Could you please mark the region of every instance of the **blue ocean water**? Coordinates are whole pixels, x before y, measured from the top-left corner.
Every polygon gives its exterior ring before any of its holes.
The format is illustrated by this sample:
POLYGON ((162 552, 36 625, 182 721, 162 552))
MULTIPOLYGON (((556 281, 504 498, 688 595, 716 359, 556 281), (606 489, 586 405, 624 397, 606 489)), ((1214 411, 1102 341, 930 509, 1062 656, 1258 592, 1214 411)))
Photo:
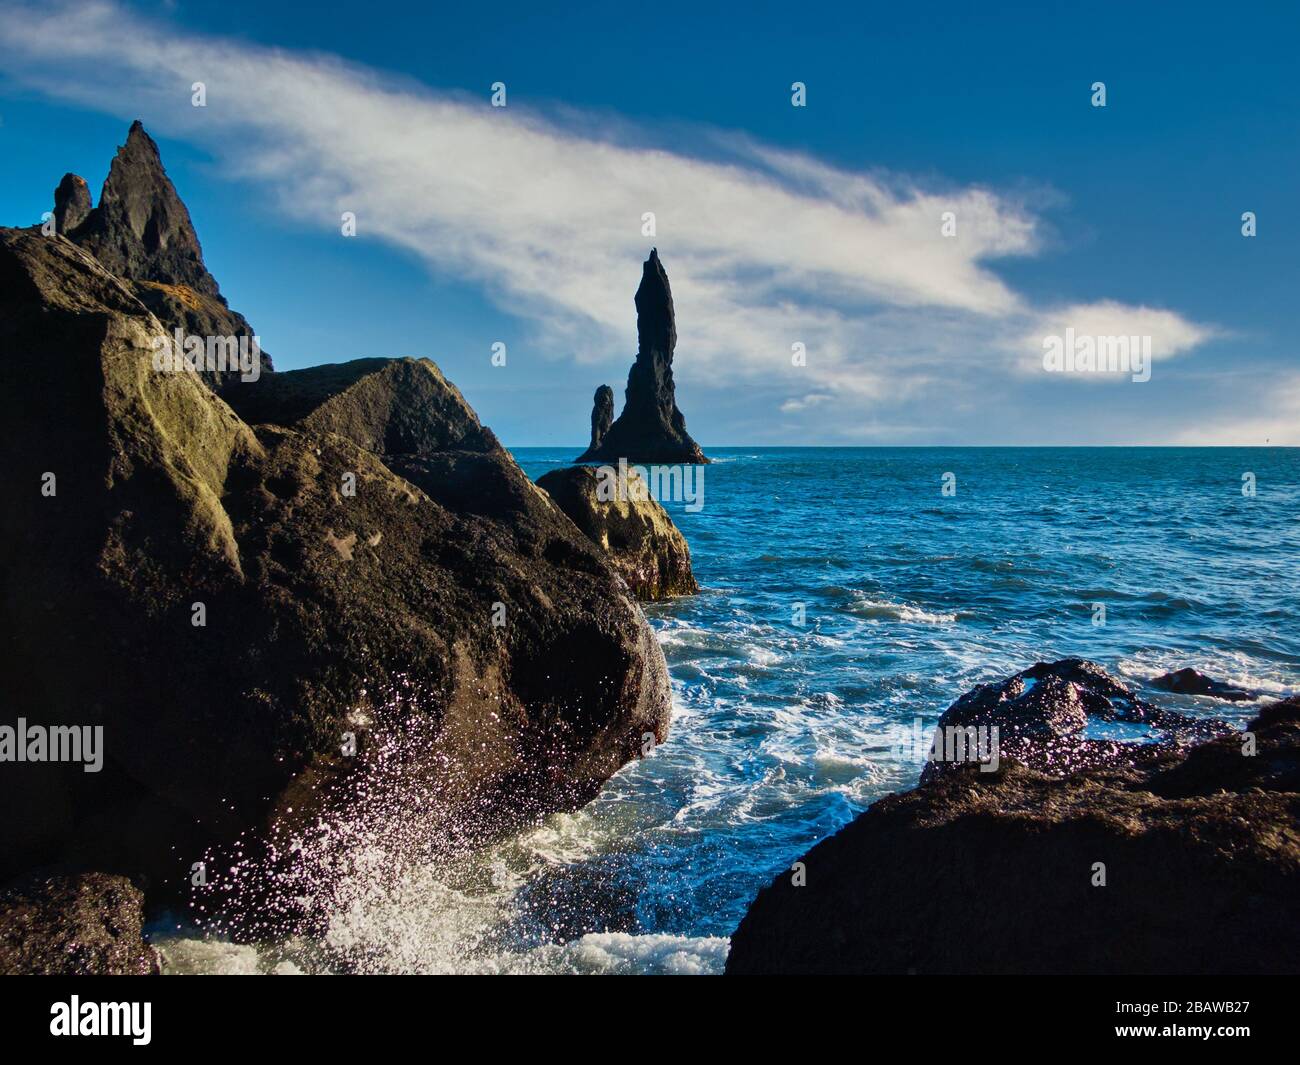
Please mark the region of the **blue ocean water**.
MULTIPOLYGON (((675 714, 669 741, 613 778, 596 801, 450 868, 433 865, 385 881, 382 842, 367 881, 342 895, 326 946, 365 971, 717 972, 725 961, 727 938, 760 886, 879 797, 917 782, 934 722, 949 704, 976 683, 1006 676, 1039 660, 1083 655, 1167 706, 1244 721, 1258 707, 1148 691, 1150 678, 1187 665, 1273 698, 1300 688, 1300 449, 711 449, 701 510, 664 501, 691 545, 701 595, 645 607, 664 648, 673 681, 675 714), (1255 495, 1242 494, 1246 474, 1253 474, 1255 495), (942 494, 947 473, 956 493, 942 494)), ((165 949, 175 970, 320 968, 297 953, 255 958, 245 949, 181 942, 165 949)), ((579 449, 522 449, 514 455, 532 478, 570 462, 579 449)))

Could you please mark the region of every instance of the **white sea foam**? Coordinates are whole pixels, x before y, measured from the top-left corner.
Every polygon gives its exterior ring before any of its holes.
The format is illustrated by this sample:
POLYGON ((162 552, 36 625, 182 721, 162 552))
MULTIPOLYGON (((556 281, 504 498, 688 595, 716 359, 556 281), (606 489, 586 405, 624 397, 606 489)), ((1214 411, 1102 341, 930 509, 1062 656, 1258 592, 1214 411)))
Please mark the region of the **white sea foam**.
POLYGON ((1194 668, 1213 679, 1241 689, 1259 693, 1258 701, 1284 698, 1295 690, 1292 677, 1280 666, 1262 663, 1248 654, 1235 651, 1213 651, 1189 655, 1178 655, 1163 650, 1141 652, 1117 661, 1116 670, 1128 683, 1145 683, 1157 676, 1189 667, 1194 668))
POLYGON ((260 975, 271 971, 257 947, 222 940, 201 938, 190 935, 154 935, 152 941, 162 955, 164 975, 260 975))
POLYGON ((958 617, 957 613, 933 612, 917 606, 884 599, 872 598, 861 592, 854 592, 848 612, 864 618, 889 620, 915 624, 944 624, 956 622, 958 617))
POLYGON ((481 963, 478 972, 530 972, 584 974, 716 975, 723 971, 729 947, 728 939, 721 937, 689 937, 660 934, 636 935, 621 933, 590 933, 573 942, 561 945, 549 944, 523 954, 502 955, 481 963))
MULTIPOLYGON (((525 950, 490 953, 476 957, 449 959, 437 956, 427 941, 409 944, 412 950, 390 952, 388 960, 402 964, 376 971, 403 972, 437 972, 463 974, 608 974, 713 975, 722 973, 730 943, 725 937, 693 937, 662 934, 590 933, 568 943, 550 943, 525 950)), ((157 942, 164 957, 164 972, 169 975, 301 975, 304 971, 297 962, 280 956, 281 948, 257 947, 194 937, 163 937, 157 942)))

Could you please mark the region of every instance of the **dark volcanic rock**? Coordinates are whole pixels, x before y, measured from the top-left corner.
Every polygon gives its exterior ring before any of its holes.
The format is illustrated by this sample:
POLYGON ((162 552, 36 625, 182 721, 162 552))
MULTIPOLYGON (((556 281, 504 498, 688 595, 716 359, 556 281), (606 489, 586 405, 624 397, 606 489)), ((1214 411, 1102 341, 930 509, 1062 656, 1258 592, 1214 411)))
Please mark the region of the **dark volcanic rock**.
POLYGON ((1249 701, 1258 697, 1255 693, 1217 681, 1190 667, 1159 676, 1151 682, 1152 686, 1180 694, 1203 695, 1230 701, 1249 701))
POLYGON ((370 358, 274 374, 229 391, 223 396, 248 424, 270 423, 309 431, 337 433, 377 455, 402 455, 445 450, 494 451, 500 447, 492 431, 483 426, 459 392, 431 360, 370 358))
MULTIPOLYGON (((1077 658, 1038 664, 1000 682, 978 685, 954 702, 940 718, 939 728, 997 728, 1000 754, 1045 772, 1064 773, 1145 753, 1132 744, 1089 738, 1083 734, 1089 720, 1142 726, 1169 740, 1205 739, 1228 730, 1231 726, 1221 720, 1197 718, 1163 709, 1141 699, 1095 663, 1077 658)), ((922 780, 951 768, 952 763, 939 760, 928 763, 922 780)))
POLYGON ((91 213, 92 203, 88 186, 84 179, 74 174, 66 173, 56 189, 54 199, 54 215, 57 233, 64 234, 80 226, 91 213))
MULTIPOLYGON (((255 333, 243 316, 231 310, 203 261, 200 244, 188 212, 163 167, 156 144, 137 120, 130 128, 125 145, 119 149, 102 188, 99 205, 91 209, 89 190, 81 177, 66 174, 55 193, 55 215, 59 232, 87 250, 110 272, 126 280, 136 296, 159 318, 168 333, 180 328, 186 336, 253 338, 255 333)), ((226 370, 205 370, 202 376, 217 388, 239 382, 239 375, 226 370)), ((271 360, 262 352, 260 372, 272 371, 271 360)))
POLYGON ((589 451, 598 450, 614 420, 614 396, 612 388, 607 385, 600 385, 595 392, 591 420, 591 435, 589 451))
POLYGON ((98 873, 32 877, 0 894, 0 975, 147 975, 159 973, 158 955, 142 938, 144 895, 124 877, 98 873))
POLYGON ((185 286, 196 292, 216 297, 220 288, 203 263, 200 245, 188 212, 163 167, 156 144, 137 120, 130 128, 125 144, 118 149, 101 192, 100 203, 74 231, 63 233, 92 253, 109 272, 133 281, 151 281, 185 286))
MULTIPOLYGON (((704 463, 708 461, 686 430, 684 418, 676 404, 672 367, 677 336, 672 296, 667 276, 655 249, 643 265, 643 277, 635 297, 638 319, 638 354, 629 374, 623 413, 576 462, 614 462, 623 457, 631 463, 704 463)), ((593 410, 593 436, 597 413, 593 410)))
POLYGON ((967 763, 914 789, 887 797, 802 857, 807 885, 796 887, 787 871, 761 891, 732 938, 727 973, 1263 973, 1300 971, 1300 700, 1268 706, 1244 733, 1232 733, 1191 748, 1145 744, 1142 757, 1121 757, 1061 777, 1006 759, 994 774, 967 763), (1105 886, 1095 886, 1099 862, 1104 866, 1105 886))
POLYGON ((691 568, 688 544, 660 503, 650 497, 642 479, 631 470, 626 498, 600 499, 597 471, 590 467, 571 467, 547 472, 537 482, 585 535, 604 550, 635 595, 642 600, 655 600, 699 592, 691 568))
POLYGON ((33 724, 102 725, 106 765, 99 774, 68 764, 8 766, 0 776, 0 863, 9 871, 83 856, 84 838, 97 837, 96 861, 140 864, 141 856, 117 852, 86 827, 111 806, 115 823, 159 823, 170 809, 193 836, 152 835, 156 877, 198 860, 197 840, 228 840, 288 806, 301 818, 330 803, 345 781, 368 777, 381 750, 427 798, 408 819, 430 832, 468 837, 588 801, 611 774, 639 753, 646 732, 665 738, 671 702, 663 656, 643 615, 606 559, 520 470, 431 363, 401 360, 289 376, 295 416, 251 427, 191 371, 154 371, 151 340, 160 326, 127 285, 73 243, 32 230, 0 230, 0 351, 23 367, 0 396, 0 462, 18 487, 0 514, 0 642, 10 655, 7 707, 33 724), (347 734, 357 738, 357 757, 338 755, 347 734))

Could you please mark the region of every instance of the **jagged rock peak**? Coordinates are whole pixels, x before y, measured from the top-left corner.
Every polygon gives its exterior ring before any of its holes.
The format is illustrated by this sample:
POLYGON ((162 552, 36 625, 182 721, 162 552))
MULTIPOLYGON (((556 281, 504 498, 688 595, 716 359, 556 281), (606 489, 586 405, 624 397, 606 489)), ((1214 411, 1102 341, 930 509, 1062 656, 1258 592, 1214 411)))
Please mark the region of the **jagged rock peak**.
POLYGON ((219 297, 219 287, 203 262, 200 244, 187 210, 166 173, 157 146, 138 119, 131 125, 125 144, 118 149, 103 186, 99 204, 72 230, 64 229, 65 234, 92 253, 112 273, 131 280, 185 286, 204 295, 219 297))
POLYGON ((675 314, 669 280, 657 253, 657 248, 653 248, 643 266, 642 280, 634 298, 638 316, 638 363, 657 354, 663 357, 667 364, 671 365, 676 342, 675 314))
POLYGON ((596 389, 591 417, 591 436, 589 450, 595 450, 599 447, 608 431, 614 420, 614 394, 611 386, 602 384, 596 389))
MULTIPOLYGON (((157 146, 138 119, 114 158, 97 207, 93 207, 84 178, 67 173, 56 189, 54 214, 58 231, 93 255, 103 267, 126 282, 133 292, 159 319, 169 332, 178 329, 191 337, 253 340, 256 332, 242 315, 231 309, 204 263, 198 238, 188 212, 163 167, 157 146)), ((200 371, 211 386, 221 390, 244 376, 226 369, 206 367, 200 371)), ((274 370, 269 354, 260 351, 260 375, 274 370)))
POLYGON ((686 430, 683 413, 677 408, 672 367, 677 337, 673 299, 667 274, 655 248, 643 265, 642 279, 634 298, 638 317, 638 354, 628 376, 623 412, 577 461, 615 461, 622 457, 631 462, 674 463, 705 463, 709 461, 686 430))

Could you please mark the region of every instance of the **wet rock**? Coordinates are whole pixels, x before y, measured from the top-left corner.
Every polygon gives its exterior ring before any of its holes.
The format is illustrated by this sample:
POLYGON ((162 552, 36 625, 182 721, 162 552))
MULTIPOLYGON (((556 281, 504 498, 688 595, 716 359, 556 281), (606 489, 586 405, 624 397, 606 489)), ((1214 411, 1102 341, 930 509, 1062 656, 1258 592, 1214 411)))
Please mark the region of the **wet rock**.
POLYGON ((700 590, 691 571, 689 545, 662 505, 650 496, 647 486, 635 471, 630 471, 626 492, 601 492, 601 473, 590 467, 579 466, 550 471, 537 482, 585 535, 606 553, 637 598, 648 601, 695 593, 700 590))
MULTIPOLYGON (((1125 753, 1066 772, 1045 772, 1006 757, 993 774, 969 763, 936 775, 912 790, 887 797, 802 857, 806 886, 796 887, 787 871, 761 891, 732 938, 727 973, 1215 973, 1275 973, 1300 971, 1300 735, 1300 699, 1268 706, 1242 733, 1229 733, 1190 748, 1174 744, 1119 745, 1125 753)), ((1072 735, 1077 715, 1053 697, 1036 728, 1059 729, 1041 742, 1072 735)), ((1103 683, 1091 663, 1058 671, 1096 679, 1090 695, 1126 703, 1118 682, 1103 683)), ((1025 709, 1009 705, 996 722, 1021 718, 1025 709)), ((970 702, 989 710, 989 696, 973 694, 970 702)))
POLYGON ((638 356, 629 374, 623 411, 595 443, 594 434, 598 411, 593 411, 593 444, 576 462, 615 462, 621 457, 632 463, 704 463, 708 461, 685 427, 684 417, 677 407, 672 367, 677 336, 673 303, 667 275, 655 249, 643 265, 643 277, 635 297, 638 318, 638 356))
MULTIPOLYGON (((1000 754, 1045 772, 1066 773, 1132 756, 1145 756, 1136 745, 1085 736, 1089 721, 1135 725, 1148 729, 1150 736, 1170 742, 1202 739, 1225 732, 1231 727, 1221 720, 1197 718, 1161 708, 1139 698, 1133 691, 1112 677, 1098 664, 1082 659, 1066 659, 1051 663, 1039 663, 1000 682, 978 685, 958 699, 940 718, 938 729, 997 729, 1000 754)), ((952 767, 951 761, 931 760, 924 770, 923 781, 952 767)))
POLYGON ((0 975, 151 975, 160 972, 158 954, 142 939, 144 895, 124 877, 93 872, 34 876, 0 893, 0 975))
POLYGON ((1230 701, 1249 701, 1258 697, 1256 693, 1241 689, 1213 679, 1192 668, 1185 668, 1156 678, 1150 683, 1155 687, 1179 694, 1202 695, 1230 701))

